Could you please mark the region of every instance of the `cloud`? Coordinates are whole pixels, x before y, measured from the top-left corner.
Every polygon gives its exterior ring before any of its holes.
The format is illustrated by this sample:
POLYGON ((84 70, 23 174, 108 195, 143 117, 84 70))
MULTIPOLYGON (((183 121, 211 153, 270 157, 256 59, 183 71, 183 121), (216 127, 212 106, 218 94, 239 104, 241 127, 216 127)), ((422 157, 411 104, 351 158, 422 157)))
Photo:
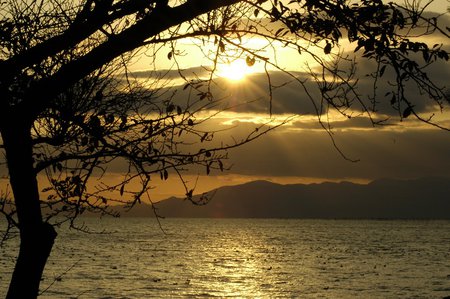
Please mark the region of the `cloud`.
POLYGON ((447 154, 450 150, 450 139, 447 132, 436 130, 417 130, 399 131, 386 129, 373 131, 351 130, 336 133, 335 138, 338 145, 344 154, 353 159, 361 160, 355 163, 344 160, 333 146, 329 137, 325 132, 304 130, 300 132, 282 130, 270 134, 254 142, 232 151, 231 158, 234 165, 232 172, 248 175, 290 176, 319 177, 333 179, 349 177, 371 179, 386 177, 409 178, 427 176, 449 176, 450 158, 447 154))
POLYGON ((282 115, 287 114, 317 115, 316 106, 323 112, 327 112, 327 107, 321 107, 321 102, 320 95, 317 89, 317 84, 311 80, 309 74, 302 72, 292 72, 289 74, 279 71, 270 71, 270 82, 266 73, 257 73, 249 74, 244 80, 237 82, 233 82, 224 78, 215 78, 211 84, 204 82, 202 87, 197 90, 185 88, 186 82, 181 83, 177 85, 164 88, 161 91, 162 94, 175 94, 172 100, 176 104, 184 107, 187 101, 191 103, 201 96, 200 91, 211 92, 215 99, 221 99, 222 104, 221 108, 242 113, 269 113, 282 115))
MULTIPOLYGON (((210 91, 217 98, 224 99, 222 107, 236 112, 247 113, 261 113, 310 115, 325 114, 330 111, 326 102, 322 100, 319 86, 323 84, 321 70, 317 67, 312 69, 318 74, 318 81, 315 81, 307 71, 290 71, 290 74, 281 71, 269 70, 270 82, 266 73, 258 73, 248 74, 245 80, 233 82, 224 78, 215 78, 211 84, 204 84, 203 91, 210 91), (269 89, 270 83, 273 88, 269 89)), ((358 117, 366 109, 372 112, 372 117, 380 119, 389 118, 395 122, 407 106, 403 102, 399 107, 397 102, 391 105, 392 91, 397 91, 396 82, 392 68, 388 65, 385 70, 383 77, 376 81, 370 75, 377 67, 376 62, 365 59, 357 59, 356 74, 348 83, 352 84, 357 82, 347 94, 350 101, 350 108, 341 107, 354 117, 358 117), (372 100, 375 99, 376 106, 372 100)), ((434 113, 439 114, 439 109, 434 101, 428 98, 421 89, 417 87, 417 83, 411 80, 405 84, 405 96, 412 104, 416 112, 420 114, 426 119, 434 113)), ((181 79, 179 73, 175 70, 162 70, 157 75, 166 74, 166 79, 173 80, 172 85, 162 89, 169 94, 176 90, 176 95, 173 100, 182 107, 188 100, 199 98, 190 88, 183 90, 186 82, 181 79)), ((439 61, 424 68, 427 74, 438 87, 446 88, 450 74, 450 69, 446 61, 439 61)), ((182 72, 189 79, 193 79, 187 74, 194 74, 204 79, 209 77, 208 67, 185 68, 182 72)), ((155 73, 142 71, 136 74, 140 79, 155 73)), ((350 66, 344 60, 341 66, 341 70, 347 70, 350 66)), ((353 51, 343 52, 343 56, 353 57, 353 51)), ((448 102, 444 101, 445 111, 449 108, 448 102)), ((424 59, 418 54, 415 58, 419 61, 424 59)), ((336 90, 331 90, 328 94, 332 96, 336 90)), ((361 55, 363 51, 358 51, 356 55, 361 55)), ((336 99, 337 105, 342 103, 336 99)), ((330 79, 327 73, 325 78, 330 79)), ((340 93, 345 92, 341 88, 340 93)))
MULTIPOLYGON (((308 54, 303 53, 299 55, 297 51, 286 52, 285 48, 278 47, 274 50, 278 55, 277 59, 286 65, 286 69, 297 69, 291 74, 304 83, 300 83, 285 73, 280 71, 270 70, 270 82, 275 86, 283 85, 283 88, 273 88, 272 93, 272 100, 270 101, 269 81, 265 73, 255 73, 247 76, 246 80, 238 82, 231 82, 223 78, 216 78, 212 84, 203 87, 203 91, 210 91, 218 98, 223 98, 222 106, 213 108, 224 108, 241 113, 271 113, 276 115, 293 114, 312 116, 318 113, 325 114, 330 111, 328 106, 322 100, 318 87, 321 82, 315 82, 305 70, 300 69, 306 60, 320 76, 321 70, 314 67, 313 61, 307 61, 308 54)), ((361 113, 365 108, 372 109, 374 104, 369 100, 375 97, 376 107, 372 117, 379 120, 389 118, 392 123, 396 123, 406 106, 399 107, 391 105, 392 94, 387 94, 397 88, 392 69, 388 66, 383 77, 377 81, 377 87, 374 91, 374 79, 367 75, 376 69, 376 63, 360 57, 363 51, 356 52, 357 60, 357 72, 355 78, 358 82, 354 90, 359 97, 357 98, 349 92, 349 96, 353 106, 346 111, 357 117, 362 118, 361 113)), ((147 78, 152 80, 164 77, 163 80, 173 80, 161 91, 170 91, 166 94, 170 96, 175 89, 177 93, 173 99, 179 106, 184 106, 186 102, 199 97, 192 89, 182 90, 186 83, 182 80, 177 69, 153 71, 136 71, 132 74, 141 81, 147 78)), ((406 95, 416 111, 426 118, 434 113, 439 114, 436 103, 426 98, 414 82, 409 82, 406 86, 406 95)), ((447 63, 440 61, 425 68, 431 79, 440 87, 446 87, 450 75, 450 69, 447 63)), ((184 68, 181 72, 188 80, 199 78, 208 78, 210 67, 195 66, 184 68)), ((426 42, 431 46, 435 43, 443 43, 445 47, 450 47, 449 39, 444 37, 441 33, 437 31, 430 35, 420 37, 420 41, 426 42)), ((343 40, 344 56, 352 57, 355 44, 349 45, 343 40)), ((440 26, 444 28, 450 23, 450 16, 444 14, 438 18, 440 26)), ((267 20, 260 20, 267 30, 276 30, 280 24, 276 23, 271 23, 267 20)), ((185 65, 192 65, 192 55, 187 55, 185 65)), ((423 15, 428 18, 439 16, 435 13, 427 12, 423 15)), ((325 60, 330 58, 319 49, 318 55, 325 60)), ((270 56, 272 50, 266 48, 265 56, 270 56)), ((263 65, 262 61, 257 61, 254 68, 263 65)), ((410 34, 417 35, 419 29, 414 29, 410 34)), ((423 60, 421 54, 414 57, 419 61, 423 60)), ((342 69, 348 68, 343 59, 342 69)), ((448 111, 448 103, 444 103, 445 107, 448 111)), ((271 61, 276 61, 272 56, 271 61)), ((252 40, 258 40, 257 36, 252 40)), ((251 46, 259 43, 252 44, 249 40, 251 46)))
POLYGON ((200 77, 204 77, 210 73, 210 67, 196 66, 198 67, 194 67, 183 69, 173 69, 151 70, 138 70, 130 72, 128 75, 134 78, 139 79, 179 79, 183 76, 189 79, 194 79, 200 77))

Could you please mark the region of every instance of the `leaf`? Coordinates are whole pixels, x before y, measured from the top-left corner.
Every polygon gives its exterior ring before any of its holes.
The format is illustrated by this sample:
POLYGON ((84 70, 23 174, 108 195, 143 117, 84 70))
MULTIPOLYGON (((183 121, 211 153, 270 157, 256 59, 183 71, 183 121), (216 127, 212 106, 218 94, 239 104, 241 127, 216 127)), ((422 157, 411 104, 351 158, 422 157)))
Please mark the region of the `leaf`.
POLYGON ((369 52, 374 50, 374 47, 375 43, 373 39, 369 39, 364 42, 364 44, 365 52, 369 52))
POLYGON ((251 67, 255 64, 255 60, 256 61, 254 57, 253 58, 249 56, 246 57, 246 62, 247 66, 251 67))
POLYGON ((75 197, 76 195, 77 197, 81 196, 82 193, 82 189, 81 185, 76 185, 73 192, 75 197))
POLYGON ((395 94, 393 94, 391 100, 390 101, 391 105, 393 105, 397 102, 395 94))
POLYGON ((355 53, 364 46, 365 42, 363 39, 359 39, 357 45, 357 46, 354 51, 355 53))
POLYGON ((127 123, 127 116, 123 115, 122 117, 121 115, 121 121, 120 128, 122 129, 127 123))
POLYGON ((441 55, 443 59, 445 59, 447 62, 449 60, 449 56, 447 52, 443 51, 439 52, 442 53, 441 55))
POLYGON ((164 174, 164 180, 167 180, 168 178, 168 172, 165 168, 164 172, 163 176, 164 174))
POLYGON ((166 109, 167 114, 171 113, 175 108, 175 105, 173 104, 169 104, 166 109))
POLYGON ((225 44, 221 41, 219 41, 219 48, 222 53, 225 52, 225 44))
POLYGON ((188 119, 188 124, 189 126, 193 126, 194 124, 193 120, 192 119, 188 119))
POLYGON ((259 14, 260 10, 259 9, 255 9, 254 14, 255 17, 257 18, 259 14))
POLYGON ((327 42, 326 46, 324 48, 324 52, 325 54, 329 54, 331 52, 332 46, 331 44, 327 42))
POLYGON ((98 102, 102 100, 103 96, 102 90, 99 90, 99 92, 98 90, 94 96, 93 100, 94 102, 98 102))
POLYGON ((173 51, 170 51, 167 55, 167 57, 170 61, 172 59, 173 55, 173 51))
POLYGON ((275 6, 273 6, 271 12, 271 16, 272 14, 273 20, 271 21, 275 20, 275 21, 280 19, 281 15, 281 14, 275 6))
POLYGON ((430 58, 430 56, 427 50, 423 50, 422 53, 423 58, 425 62, 429 62, 430 58))
POLYGON ((275 36, 278 36, 284 29, 285 28, 280 28, 275 32, 275 36))
POLYGON ((153 142, 148 142, 147 148, 149 155, 152 151, 152 146, 153 148, 152 143, 153 142))
POLYGON ((403 118, 406 118, 411 115, 412 111, 413 113, 413 108, 410 106, 406 108, 403 112, 403 118))
POLYGON ((120 192, 120 196, 123 196, 124 192, 124 186, 125 186, 123 183, 122 185, 119 192, 120 192))
POLYGON ((109 124, 113 123, 115 118, 114 119, 114 115, 110 114, 106 115, 104 117, 106 123, 109 124))
POLYGON ((379 72, 379 76, 382 77, 385 71, 386 67, 386 65, 382 66, 382 67, 379 72))
POLYGON ((442 51, 438 51, 437 54, 438 58, 443 59, 445 59, 447 62, 449 59, 448 53, 444 50, 440 50, 442 51))

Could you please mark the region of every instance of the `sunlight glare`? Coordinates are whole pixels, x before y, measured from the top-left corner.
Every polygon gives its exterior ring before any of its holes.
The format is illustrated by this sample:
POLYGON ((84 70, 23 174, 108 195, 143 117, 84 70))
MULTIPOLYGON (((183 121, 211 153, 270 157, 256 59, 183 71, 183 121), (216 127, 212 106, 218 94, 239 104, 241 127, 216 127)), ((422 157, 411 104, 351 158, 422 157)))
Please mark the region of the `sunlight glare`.
POLYGON ((244 60, 239 59, 234 61, 227 64, 221 64, 219 68, 218 69, 218 73, 219 77, 222 77, 232 81, 239 81, 243 80, 246 76, 248 74, 252 73, 252 68, 248 66, 244 60))

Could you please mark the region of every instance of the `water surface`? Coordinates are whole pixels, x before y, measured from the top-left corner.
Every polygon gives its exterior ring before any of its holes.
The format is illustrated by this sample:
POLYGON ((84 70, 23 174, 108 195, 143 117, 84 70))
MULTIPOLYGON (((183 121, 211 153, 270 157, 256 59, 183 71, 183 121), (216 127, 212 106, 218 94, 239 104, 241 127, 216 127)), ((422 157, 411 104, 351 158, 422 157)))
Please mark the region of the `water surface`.
MULTIPOLYGON (((105 234, 86 234, 62 228, 47 266, 42 284, 42 290, 51 285, 40 298, 208 298, 214 297, 279 298, 442 298, 450 295, 450 221, 399 221, 323 220, 241 219, 162 219, 163 233, 153 218, 124 218, 120 219, 84 219, 90 229, 98 231, 107 230, 105 234)), ((16 253, 10 249, 14 242, 9 242, 8 247, 1 248, 0 297, 4 296, 11 273, 13 260, 16 253)))

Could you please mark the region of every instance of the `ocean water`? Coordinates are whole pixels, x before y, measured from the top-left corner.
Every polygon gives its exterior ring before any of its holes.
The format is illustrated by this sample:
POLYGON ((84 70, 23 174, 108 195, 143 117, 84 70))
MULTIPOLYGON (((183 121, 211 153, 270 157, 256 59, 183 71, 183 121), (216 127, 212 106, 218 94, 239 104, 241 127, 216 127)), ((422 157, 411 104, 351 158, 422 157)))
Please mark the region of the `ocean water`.
MULTIPOLYGON (((91 230, 106 232, 88 234, 61 228, 52 254, 49 260, 41 286, 43 293, 40 298, 291 298, 442 298, 450 295, 450 221, 301 220, 263 219, 168 219, 162 220, 163 233, 154 218, 90 219, 83 220, 91 230)), ((0 297, 4 297, 13 267, 15 241, 11 241, 0 249, 0 297)))

